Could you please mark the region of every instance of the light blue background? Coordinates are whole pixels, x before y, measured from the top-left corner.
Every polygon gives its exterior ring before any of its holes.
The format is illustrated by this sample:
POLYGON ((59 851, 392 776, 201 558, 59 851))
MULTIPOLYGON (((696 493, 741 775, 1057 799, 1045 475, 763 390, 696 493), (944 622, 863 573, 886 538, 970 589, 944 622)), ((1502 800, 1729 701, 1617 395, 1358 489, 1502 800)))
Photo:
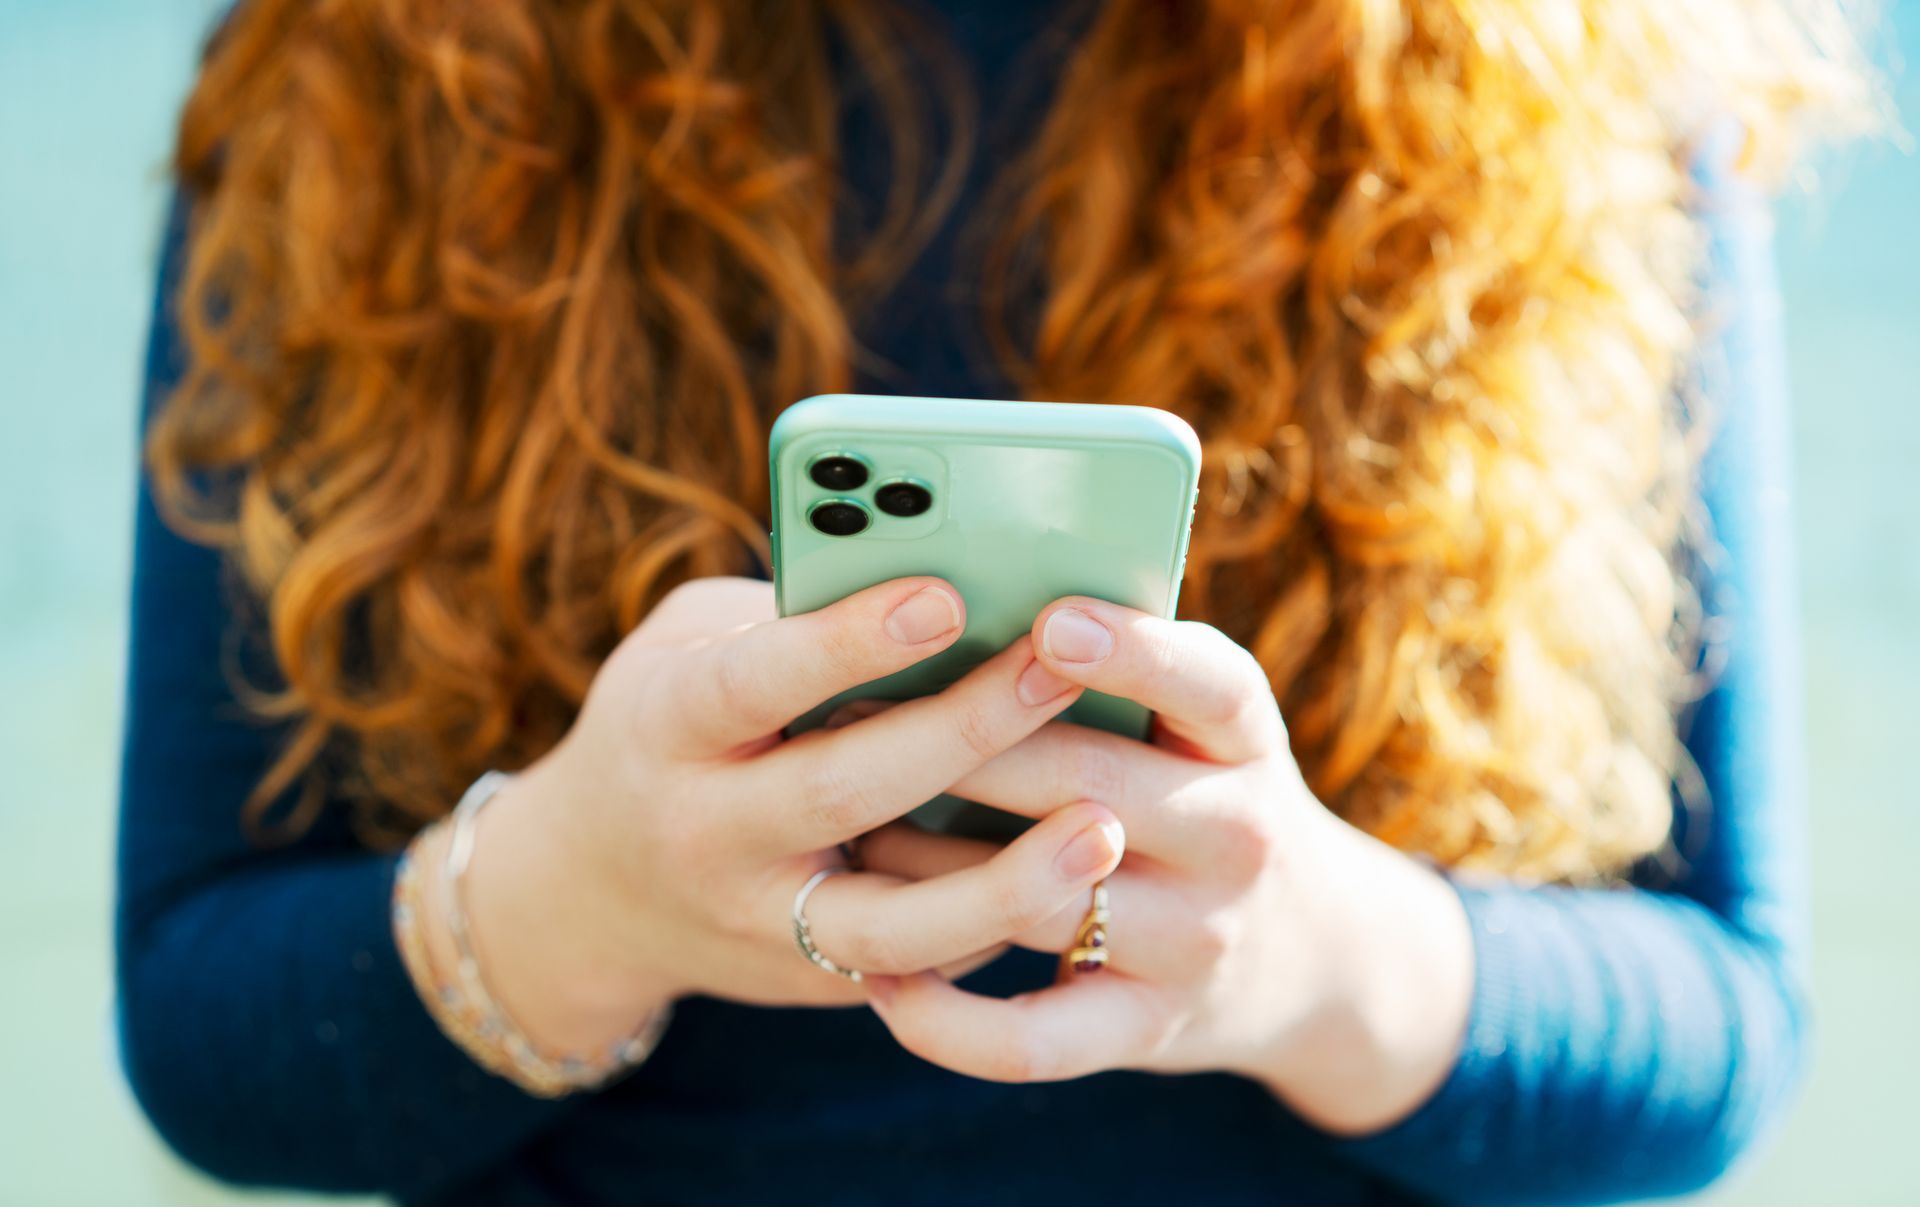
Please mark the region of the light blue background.
MULTIPOLYGON (((146 1132, 108 1062, 110 856, 137 389, 170 128, 211 0, 0 0, 0 1204, 205 1204, 232 1201, 172 1164, 146 1132)), ((1920 816, 1906 755, 1915 751, 1913 682, 1920 669, 1920 434, 1920 164, 1884 144, 1851 154, 1813 198, 1791 198, 1781 240, 1796 409, 1797 491, 1813 752, 1819 1049, 1811 1087, 1782 1140, 1715 1199, 1745 1204, 1920 1204, 1920 1110, 1914 1103, 1920 1072, 1920 816)), ((1920 91, 1910 79, 1898 85, 1906 125, 1920 128, 1920 91)), ((1912 2, 1895 7, 1894 26, 1920 27, 1912 2)), ((1920 41, 1901 28, 1908 59, 1920 41)))

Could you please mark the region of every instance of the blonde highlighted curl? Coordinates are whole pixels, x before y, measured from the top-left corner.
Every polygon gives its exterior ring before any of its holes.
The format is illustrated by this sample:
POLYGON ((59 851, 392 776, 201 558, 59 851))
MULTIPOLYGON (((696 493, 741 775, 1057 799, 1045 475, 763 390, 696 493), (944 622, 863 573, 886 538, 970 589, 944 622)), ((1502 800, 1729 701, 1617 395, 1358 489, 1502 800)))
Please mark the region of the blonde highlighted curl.
MULTIPOLYGON (((1184 605, 1250 647, 1268 670, 1308 781, 1327 806, 1392 843, 1448 863, 1537 880, 1613 875, 1664 842, 1682 762, 1675 716, 1693 690, 1699 612, 1685 568, 1701 533, 1691 478, 1703 429, 1680 387, 1700 323, 1688 160, 1710 123, 1745 131, 1743 167, 1777 175, 1819 118, 1853 123, 1872 108, 1847 23, 1831 8, 1782 0, 1106 0, 1069 52, 1045 121, 986 222, 985 295, 1005 360, 1031 398, 1150 403, 1181 412, 1204 436, 1207 465, 1184 605)), ((281 683, 250 698, 295 734, 245 809, 263 835, 299 832, 329 795, 349 797, 370 841, 402 834, 443 813, 478 770, 532 761, 562 735, 602 657, 675 584, 748 568, 766 544, 765 430, 781 405, 851 384, 856 308, 879 297, 951 198, 969 149, 968 94, 932 23, 887 0, 325 0, 245 0, 216 39, 182 120, 177 167, 193 202, 191 252, 179 308, 191 369, 152 425, 148 453, 163 510, 184 533, 227 550, 261 602, 281 683), (850 103, 883 116, 894 186, 882 199, 853 196, 839 176, 838 128, 850 103)))

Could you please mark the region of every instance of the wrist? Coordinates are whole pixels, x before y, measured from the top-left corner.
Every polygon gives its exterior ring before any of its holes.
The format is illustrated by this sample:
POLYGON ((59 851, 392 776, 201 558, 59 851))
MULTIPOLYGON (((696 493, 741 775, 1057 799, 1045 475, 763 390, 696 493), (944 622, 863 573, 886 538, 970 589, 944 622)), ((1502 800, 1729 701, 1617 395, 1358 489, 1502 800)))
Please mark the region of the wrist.
POLYGON ((1262 1054, 1255 1075, 1302 1116, 1328 1132, 1360 1136, 1381 1130, 1412 1113, 1438 1090, 1455 1065, 1472 998, 1473 960, 1470 930, 1458 895, 1440 874, 1321 810, 1314 824, 1325 827, 1315 879, 1315 933, 1321 988, 1311 1008, 1262 1054))
MULTIPOLYGON (((511 781, 475 819, 474 853, 462 881, 462 896, 472 948, 488 990, 500 1008, 539 1050, 561 1057, 601 1052, 632 1034, 677 995, 664 980, 642 964, 621 940, 620 906, 597 887, 570 852, 549 808, 548 783, 530 772, 511 781)), ((417 841, 413 856, 423 878, 423 931, 428 955, 438 970, 451 971, 458 961, 446 917, 448 828, 437 827, 417 841)))

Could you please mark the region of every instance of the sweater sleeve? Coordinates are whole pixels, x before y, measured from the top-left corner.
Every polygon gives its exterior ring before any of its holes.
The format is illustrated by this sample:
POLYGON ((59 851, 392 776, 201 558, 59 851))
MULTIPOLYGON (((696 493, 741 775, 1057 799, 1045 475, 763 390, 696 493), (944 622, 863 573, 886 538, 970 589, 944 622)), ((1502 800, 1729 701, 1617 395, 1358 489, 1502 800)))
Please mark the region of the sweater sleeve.
POLYGON ((1787 413, 1781 318, 1765 200, 1732 180, 1709 187, 1715 345, 1702 369, 1719 425, 1702 480, 1724 558, 1709 576, 1710 605, 1727 621, 1724 669, 1691 718, 1687 744, 1708 789, 1709 810, 1676 818, 1676 845, 1686 859, 1680 876, 1662 887, 1614 891, 1460 885, 1477 953, 1474 998, 1457 1068, 1432 1100, 1387 1132, 1340 1145, 1350 1158, 1409 1189, 1444 1201, 1564 1203, 1633 1199, 1687 1192, 1713 1180, 1781 1118, 1800 1077, 1806 1029, 1806 917, 1802 701, 1787 500, 1787 413))
MULTIPOLYGON (((292 845, 263 850, 240 831, 240 805, 285 735, 248 718, 228 675, 241 625, 227 605, 220 557, 173 534, 159 519, 143 474, 137 511, 119 846, 116 928, 119 1033, 125 1074, 154 1127, 181 1156, 215 1176, 237 1183, 414 1194, 450 1184, 533 1135, 568 1107, 534 1098, 479 1069, 439 1031, 416 995, 389 931, 389 899, 397 857, 364 851, 332 816, 292 845)), ((184 217, 175 209, 162 268, 147 369, 147 411, 179 380, 182 354, 171 309, 182 256, 184 217)))

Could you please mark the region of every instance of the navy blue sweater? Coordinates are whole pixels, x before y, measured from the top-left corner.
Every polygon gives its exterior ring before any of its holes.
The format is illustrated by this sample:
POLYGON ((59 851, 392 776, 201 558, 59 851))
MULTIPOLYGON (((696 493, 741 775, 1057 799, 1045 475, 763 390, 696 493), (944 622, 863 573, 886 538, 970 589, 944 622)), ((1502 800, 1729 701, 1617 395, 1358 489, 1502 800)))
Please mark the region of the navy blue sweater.
MULTIPOLYGON (((1784 372, 1764 206, 1729 183, 1712 190, 1721 333, 1706 369, 1723 418, 1704 484, 1726 554, 1714 596, 1731 622, 1725 673, 1688 720, 1687 741, 1712 797, 1711 825, 1684 838, 1691 860, 1675 882, 1608 892, 1461 885, 1476 945, 1475 994, 1463 1052, 1445 1086, 1407 1121, 1371 1138, 1344 1141, 1316 1132, 1253 1083, 1228 1076, 1113 1073, 1057 1085, 1007 1086, 960 1078, 902 1053, 866 1009, 768 1010, 700 999, 686 1002, 655 1057, 607 1091, 558 1102, 537 1100, 479 1070, 434 1027, 396 956, 387 913, 396 857, 357 848, 334 813, 292 847, 258 850, 241 835, 238 807, 284 735, 250 720, 234 698, 222 656, 255 625, 212 555, 162 526, 143 482, 137 521, 117 917, 121 1035, 127 1076, 159 1132, 188 1160, 232 1182, 387 1192, 415 1202, 988 1201, 1576 1202, 1677 1193, 1713 1178, 1781 1113, 1802 1065, 1805 958, 1799 686, 1787 541, 1784 372)), ((1001 393, 972 352, 954 296, 955 237, 944 231, 867 339, 889 367, 871 387, 959 395, 1001 393)), ((993 93, 1032 21, 1019 5, 952 6, 993 93)), ((184 232, 176 214, 162 269, 147 380, 148 407, 179 378, 182 357, 172 310, 184 232)), ((999 993, 1046 982, 1051 959, 1018 951, 970 978, 971 986, 999 993)))

